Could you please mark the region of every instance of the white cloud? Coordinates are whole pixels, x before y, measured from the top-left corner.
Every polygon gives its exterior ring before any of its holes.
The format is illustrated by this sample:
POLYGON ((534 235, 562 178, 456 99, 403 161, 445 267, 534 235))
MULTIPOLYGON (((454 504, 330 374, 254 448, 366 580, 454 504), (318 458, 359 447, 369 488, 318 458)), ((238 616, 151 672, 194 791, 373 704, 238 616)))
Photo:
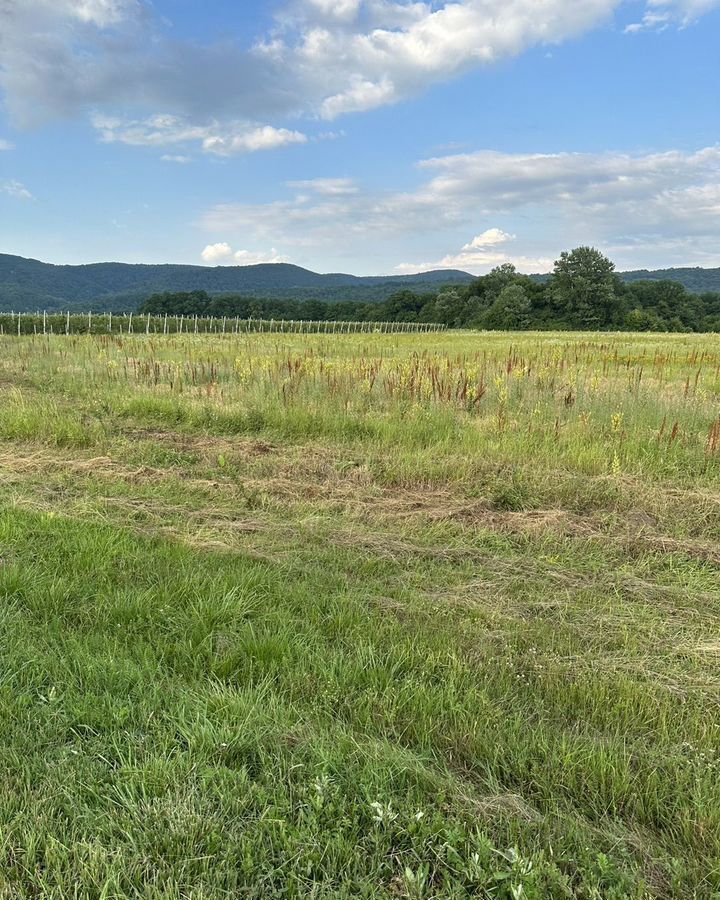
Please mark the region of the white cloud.
POLYGON ((137 0, 65 0, 64 4, 60 3, 55 5, 66 6, 70 12, 83 22, 91 23, 101 28, 116 24, 121 21, 129 14, 139 7, 137 0))
POLYGON ((210 265, 231 264, 246 266, 269 263, 282 263, 289 262, 287 258, 279 254, 274 247, 267 253, 244 250, 233 251, 232 247, 226 242, 207 245, 201 254, 202 259, 210 265))
MULTIPOLYGON (((104 143, 122 143, 134 146, 160 147, 164 146, 198 144, 204 152, 221 156, 275 149, 291 144, 307 143, 307 136, 299 132, 275 128, 271 126, 253 127, 245 123, 230 123, 222 125, 216 122, 205 125, 193 124, 177 116, 162 114, 142 120, 129 121, 100 115, 93 116, 92 122, 104 143)), ((162 159, 178 162, 189 161, 185 156, 166 156, 162 159)))
POLYGON ((551 257, 530 257, 510 254, 498 248, 502 244, 514 241, 516 237, 496 228, 490 228, 467 243, 458 252, 448 254, 439 260, 420 263, 402 263, 395 267, 397 274, 414 274, 431 270, 444 269, 460 269, 475 274, 483 274, 504 263, 513 263, 520 271, 528 273, 545 272, 552 268, 553 261, 551 257))
POLYGON ((659 15, 667 14, 686 25, 696 20, 716 8, 720 7, 720 0, 647 0, 648 11, 655 11, 659 15))
POLYGON ((681 195, 695 214, 713 211, 700 197, 713 192, 720 173, 720 145, 691 153, 677 151, 640 155, 610 153, 505 154, 493 151, 482 151, 427 160, 420 163, 420 168, 435 174, 420 193, 425 196, 441 198, 450 210, 466 208, 470 197, 478 210, 490 213, 541 204, 596 219, 609 213, 618 221, 653 221, 660 225, 664 219, 684 216, 688 208, 676 203, 681 195))
POLYGON ((307 0, 310 8, 316 10, 321 16, 332 20, 333 19, 343 22, 348 22, 354 20, 357 16, 362 4, 362 0, 307 0))
POLYGON ((207 245, 201 253, 202 258, 206 263, 217 264, 224 260, 231 258, 233 251, 229 244, 224 242, 207 245))
POLYGON ((20 182, 16 180, 8 180, 0 183, 0 193, 4 193, 15 199, 22 199, 26 200, 33 199, 33 196, 29 190, 20 182))
POLYGON ((308 137, 301 132, 269 126, 263 126, 227 136, 217 135, 211 135, 203 140, 203 150, 220 155, 231 155, 235 153, 252 152, 279 148, 291 144, 300 144, 307 143, 308 137))
POLYGON ((365 79, 358 75, 353 75, 350 80, 350 86, 342 92, 330 96, 324 99, 321 104, 321 115, 327 119, 332 119, 344 113, 358 112, 384 105, 396 99, 396 92, 394 84, 389 78, 385 77, 376 82, 365 79))
POLYGON ((270 241, 281 240, 283 245, 313 249, 320 253, 337 252, 352 257, 359 241, 368 252, 385 255, 389 247, 450 246, 451 237, 490 219, 506 226, 485 229, 458 251, 444 257, 423 255, 424 260, 437 260, 412 268, 443 267, 477 268, 492 263, 499 246, 512 240, 512 232, 523 231, 523 245, 512 259, 536 269, 567 246, 583 243, 625 247, 626 262, 633 268, 667 240, 687 239, 685 263, 714 254, 720 265, 720 145, 689 153, 677 150, 639 155, 612 153, 507 154, 488 150, 423 160, 417 167, 421 177, 415 188, 406 192, 318 191, 305 182, 302 194, 264 203, 223 203, 208 209, 199 223, 205 230, 226 235, 252 234, 270 241))
POLYGON ((192 162, 192 158, 185 155, 181 155, 165 154, 161 156, 161 160, 167 162, 183 165, 188 164, 192 162))
POLYGON ((0 151, 9 151, 14 149, 14 144, 9 141, 4 139, 0 139, 0 151))
POLYGON ((288 258, 279 254, 275 248, 271 248, 270 252, 266 253, 243 250, 236 251, 233 256, 237 264, 244 266, 263 264, 270 264, 285 263, 290 262, 288 258))
POLYGON ((532 46, 556 43, 578 36, 610 17, 621 0, 586 0, 582 3, 565 0, 545 0, 541 5, 534 0, 459 0, 440 4, 412 4, 412 13, 401 26, 397 25, 399 13, 408 11, 405 3, 362 4, 366 14, 365 27, 347 28, 333 27, 331 22, 311 27, 284 51, 293 50, 301 70, 322 71, 324 80, 341 88, 321 99, 320 113, 327 118, 380 106, 417 92, 429 84, 474 67, 492 64, 518 54, 532 46))
POLYGON ((292 181, 286 183, 291 187, 307 191, 311 191, 322 195, 335 196, 353 194, 357 194, 359 189, 353 180, 348 178, 318 178, 310 180, 292 181))
MULTIPOLYGON (((570 40, 612 19, 613 13, 637 0, 479 0, 282 0, 274 29, 248 47, 231 38, 222 43, 183 42, 172 37, 169 25, 146 0, 1 0, 3 21, 0 36, 0 85, 6 106, 15 121, 26 125, 60 117, 77 117, 89 112, 120 117, 109 133, 130 144, 139 144, 147 131, 159 145, 184 139, 207 141, 209 151, 224 154, 262 150, 308 140, 303 131, 287 127, 289 121, 327 119, 392 103, 470 69, 494 64, 537 46, 547 46, 570 40), (172 127, 155 127, 151 120, 158 110, 170 110, 177 120, 172 127)), ((645 21, 631 25, 630 29, 687 24, 719 5, 720 0, 647 0, 645 21)))
POLYGON ((118 142, 134 146, 156 146, 160 147, 175 144, 198 142, 202 143, 211 133, 208 127, 189 124, 177 116, 159 114, 140 121, 124 120, 120 118, 93 114, 91 122, 99 134, 101 140, 106 143, 118 142))
POLYGON ((691 24, 704 15, 716 8, 720 7, 720 0, 647 0, 646 9, 641 21, 629 24, 624 30, 628 33, 635 33, 645 30, 663 31, 675 24, 685 27, 691 24))
POLYGON ((515 236, 507 233, 498 228, 490 228, 473 238, 468 244, 463 247, 463 251, 476 250, 480 250, 490 246, 506 243, 515 239, 515 236))

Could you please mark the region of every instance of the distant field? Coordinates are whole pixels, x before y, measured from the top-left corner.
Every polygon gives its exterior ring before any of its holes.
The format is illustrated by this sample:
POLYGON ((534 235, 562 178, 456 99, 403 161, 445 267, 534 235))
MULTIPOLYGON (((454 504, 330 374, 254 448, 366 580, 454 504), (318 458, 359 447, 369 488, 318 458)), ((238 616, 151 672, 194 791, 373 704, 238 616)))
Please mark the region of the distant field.
POLYGON ((0 337, 0 762, 0 898, 408 897, 571 898, 720 897, 720 344, 715 336, 459 333, 426 335, 136 335, 0 337))

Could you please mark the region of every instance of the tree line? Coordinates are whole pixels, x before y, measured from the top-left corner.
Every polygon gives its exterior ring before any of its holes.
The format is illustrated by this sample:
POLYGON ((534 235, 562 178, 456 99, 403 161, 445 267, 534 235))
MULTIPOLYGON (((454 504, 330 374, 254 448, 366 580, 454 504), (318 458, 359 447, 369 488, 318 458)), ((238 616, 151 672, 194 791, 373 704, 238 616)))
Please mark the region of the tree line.
POLYGON ((594 247, 580 247, 560 255, 549 278, 541 280, 518 273, 512 264, 503 264, 465 286, 442 287, 431 293, 402 289, 381 302, 298 300, 271 299, 230 295, 211 296, 204 291, 154 293, 137 308, 140 314, 202 316, 321 321, 326 320, 343 321, 436 322, 452 328, 473 328, 495 330, 610 330, 696 332, 720 332, 720 292, 691 293, 680 283, 663 279, 624 283, 615 270, 614 263, 594 247))

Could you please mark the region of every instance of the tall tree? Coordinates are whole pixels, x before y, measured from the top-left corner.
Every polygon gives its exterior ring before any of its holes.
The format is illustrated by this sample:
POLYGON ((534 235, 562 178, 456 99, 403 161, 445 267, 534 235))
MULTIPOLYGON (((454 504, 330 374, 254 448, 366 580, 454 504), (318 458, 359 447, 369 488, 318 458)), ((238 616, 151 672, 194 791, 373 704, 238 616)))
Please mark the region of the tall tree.
POLYGON ((531 313, 531 303, 525 291, 521 285, 511 283, 502 289, 497 298, 485 315, 484 324, 488 329, 517 330, 525 330, 530 327, 531 313))
POLYGON ((614 263, 595 248, 584 246, 563 253, 555 263, 554 272, 549 285, 549 293, 559 317, 571 325, 588 329, 605 327, 617 321, 622 310, 621 287, 614 273, 614 263))

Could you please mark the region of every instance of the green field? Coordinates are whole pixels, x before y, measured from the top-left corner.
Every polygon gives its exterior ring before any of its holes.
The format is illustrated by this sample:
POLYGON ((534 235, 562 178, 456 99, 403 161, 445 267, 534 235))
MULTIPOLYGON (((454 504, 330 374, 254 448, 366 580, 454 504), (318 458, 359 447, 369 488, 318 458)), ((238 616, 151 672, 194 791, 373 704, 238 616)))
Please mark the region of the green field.
POLYGON ((0 337, 0 764, 0 898, 223 898, 246 897, 571 898, 720 897, 720 343, 715 336, 459 333, 424 335, 141 335, 0 337))

